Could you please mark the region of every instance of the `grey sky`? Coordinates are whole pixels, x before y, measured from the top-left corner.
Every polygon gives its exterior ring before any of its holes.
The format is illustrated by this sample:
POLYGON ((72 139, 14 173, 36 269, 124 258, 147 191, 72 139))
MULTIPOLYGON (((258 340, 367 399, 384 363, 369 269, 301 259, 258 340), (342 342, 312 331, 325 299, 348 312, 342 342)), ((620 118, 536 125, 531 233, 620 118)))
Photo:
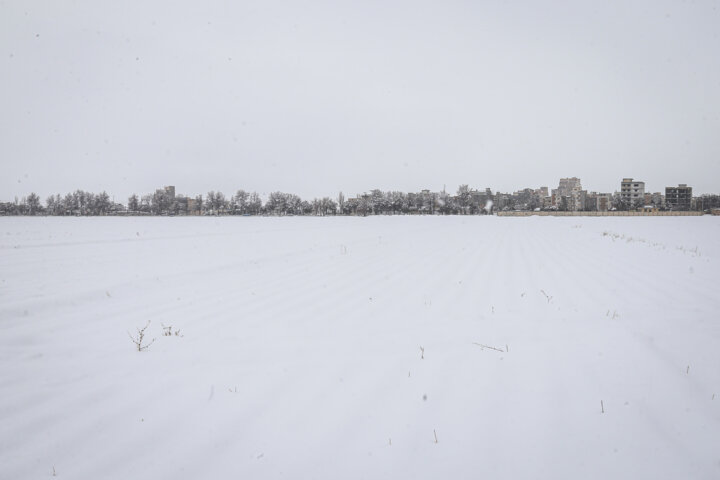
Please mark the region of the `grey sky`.
POLYGON ((613 192, 627 175, 645 181, 649 191, 664 191, 664 186, 689 183, 696 193, 720 193, 720 3, 716 1, 523 2, 477 1, 342 2, 208 1, 127 2, 93 1, 0 1, 0 162, 0 202, 35 191, 42 196, 76 190, 107 191, 118 201, 172 183, 178 192, 193 195, 214 189, 229 195, 239 188, 266 193, 278 189, 306 197, 352 195, 374 188, 416 191, 423 188, 455 190, 460 183, 506 191, 545 185, 555 187, 560 177, 580 176, 586 189, 613 192))

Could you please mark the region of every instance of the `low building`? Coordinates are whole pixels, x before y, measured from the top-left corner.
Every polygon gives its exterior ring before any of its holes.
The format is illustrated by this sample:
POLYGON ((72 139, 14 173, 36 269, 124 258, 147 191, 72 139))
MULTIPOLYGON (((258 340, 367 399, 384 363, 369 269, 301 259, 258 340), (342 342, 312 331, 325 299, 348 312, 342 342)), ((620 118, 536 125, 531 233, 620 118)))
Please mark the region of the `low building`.
POLYGON ((653 205, 658 208, 662 208, 665 204, 665 200, 664 195, 663 196, 660 192, 656 192, 651 194, 651 198, 649 203, 653 205))
POLYGON ((188 215, 200 215, 200 206, 197 201, 196 199, 190 198, 188 197, 186 201, 187 202, 186 211, 188 215))
POLYGON ((595 206, 597 211, 605 212, 612 209, 612 194, 608 193, 597 193, 594 195, 595 199, 595 206))

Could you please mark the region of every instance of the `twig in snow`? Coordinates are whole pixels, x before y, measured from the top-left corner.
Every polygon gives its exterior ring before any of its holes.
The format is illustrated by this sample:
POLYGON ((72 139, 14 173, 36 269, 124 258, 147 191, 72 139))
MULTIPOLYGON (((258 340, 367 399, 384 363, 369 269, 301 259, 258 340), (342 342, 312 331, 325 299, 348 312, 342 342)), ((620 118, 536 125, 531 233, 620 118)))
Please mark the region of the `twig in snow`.
POLYGON ((604 407, 602 399, 600 402, 601 404, 601 413, 604 413, 604 407))
POLYGON ((548 303, 550 303, 550 302, 553 297, 548 295, 544 290, 540 290, 546 298, 548 303))
POLYGON ((433 431, 436 445, 438 443, 438 439, 435 429, 433 431))
MULTIPOLYGON (((483 344, 475 342, 472 343, 479 346, 482 348, 486 348, 494 350, 499 352, 503 352, 503 350, 490 346, 483 344)), ((506 344, 506 348, 507 350, 507 346, 506 344)))
POLYGON ((421 359, 424 359, 424 347, 420 346, 421 354, 421 359))

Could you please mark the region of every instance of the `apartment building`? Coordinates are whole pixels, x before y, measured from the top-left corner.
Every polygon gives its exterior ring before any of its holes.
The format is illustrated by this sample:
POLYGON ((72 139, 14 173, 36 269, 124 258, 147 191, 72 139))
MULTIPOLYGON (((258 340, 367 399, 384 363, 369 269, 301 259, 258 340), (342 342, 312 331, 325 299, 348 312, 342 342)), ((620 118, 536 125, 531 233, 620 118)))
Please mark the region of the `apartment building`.
POLYGON ((621 185, 621 199, 628 207, 637 206, 643 206, 645 202, 645 183, 641 181, 637 181, 632 178, 623 178, 621 185))
POLYGON ((666 187, 665 192, 665 207, 671 210, 690 210, 692 203, 692 187, 687 186, 687 184, 680 184, 676 187, 666 187))
POLYGON ((574 177, 569 178, 562 178, 560 179, 558 188, 552 190, 552 205, 562 208, 563 204, 571 211, 580 211, 585 209, 585 204, 587 195, 587 191, 582 189, 580 178, 574 177))

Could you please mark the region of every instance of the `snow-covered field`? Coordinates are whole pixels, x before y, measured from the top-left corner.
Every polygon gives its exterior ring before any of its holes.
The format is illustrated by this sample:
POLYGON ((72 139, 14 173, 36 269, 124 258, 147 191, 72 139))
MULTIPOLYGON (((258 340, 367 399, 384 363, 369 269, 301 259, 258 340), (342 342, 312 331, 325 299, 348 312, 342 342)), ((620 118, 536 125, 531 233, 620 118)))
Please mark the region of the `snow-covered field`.
POLYGON ((0 218, 0 479, 72 478, 77 479, 319 478, 324 479, 587 478, 720 479, 720 216, 677 218, 511 218, 481 217, 255 218, 0 218), (149 348, 139 353, 129 337, 148 322, 149 348), (163 326, 180 332, 163 337, 163 326))

